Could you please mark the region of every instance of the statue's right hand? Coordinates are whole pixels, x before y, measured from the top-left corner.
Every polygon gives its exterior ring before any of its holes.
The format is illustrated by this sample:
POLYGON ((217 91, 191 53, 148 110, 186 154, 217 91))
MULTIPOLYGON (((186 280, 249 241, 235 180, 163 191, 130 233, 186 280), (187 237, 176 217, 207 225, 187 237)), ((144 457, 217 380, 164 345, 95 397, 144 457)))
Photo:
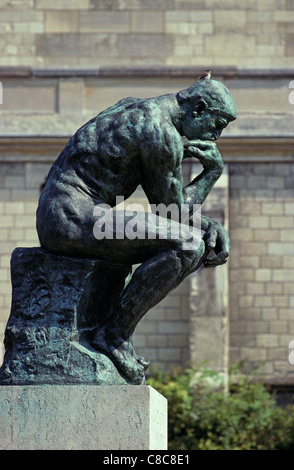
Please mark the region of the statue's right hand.
POLYGON ((184 144, 184 148, 188 155, 198 159, 202 164, 206 168, 213 169, 217 169, 223 172, 224 164, 221 155, 216 146, 215 142, 211 141, 203 141, 198 139, 196 140, 192 140, 188 141, 184 144))

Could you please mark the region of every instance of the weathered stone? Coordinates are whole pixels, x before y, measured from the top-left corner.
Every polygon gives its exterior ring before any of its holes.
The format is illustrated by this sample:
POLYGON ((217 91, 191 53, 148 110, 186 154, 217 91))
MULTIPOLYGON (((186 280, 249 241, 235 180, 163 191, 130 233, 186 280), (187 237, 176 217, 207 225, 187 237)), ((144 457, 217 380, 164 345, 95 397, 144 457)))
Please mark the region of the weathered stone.
POLYGON ((149 386, 130 387, 125 385, 96 387, 92 385, 57 385, 45 386, 39 385, 31 386, 0 386, 0 450, 167 450, 167 400, 153 388, 149 386))
POLYGON ((79 19, 77 11, 55 11, 47 11, 45 19, 45 33, 57 33, 74 32, 78 32, 79 26, 79 19))
POLYGON ((81 32, 92 32, 96 33, 98 30, 101 34, 102 32, 109 33, 129 33, 129 21, 130 21, 128 12, 101 11, 97 12, 93 11, 86 11, 80 13, 80 28, 81 32))
POLYGON ((129 266, 111 262, 74 258, 53 255, 40 248, 16 248, 11 257, 12 295, 11 314, 6 328, 5 339, 6 352, 3 365, 0 371, 0 384, 44 384, 48 383, 63 384, 71 383, 120 384, 129 383, 119 373, 109 358, 88 346, 91 335, 106 318, 118 299, 129 271, 129 266))
POLYGON ((67 113, 71 114, 74 113, 81 113, 84 107, 84 84, 82 80, 64 80, 59 82, 59 107, 60 113, 66 114, 67 113))
POLYGON ((134 34, 126 35, 121 37, 118 43, 118 51, 119 55, 126 56, 140 56, 144 55, 147 57, 161 56, 166 56, 170 54, 173 48, 173 44, 174 40, 171 36, 160 34, 155 35, 146 33, 147 34, 134 34))

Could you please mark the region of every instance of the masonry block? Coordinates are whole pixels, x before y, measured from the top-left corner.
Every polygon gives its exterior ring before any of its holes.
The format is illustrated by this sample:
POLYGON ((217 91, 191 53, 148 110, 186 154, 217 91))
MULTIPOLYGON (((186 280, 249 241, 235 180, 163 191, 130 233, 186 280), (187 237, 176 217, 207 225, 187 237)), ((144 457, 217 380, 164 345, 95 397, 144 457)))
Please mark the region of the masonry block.
POLYGON ((0 436, 0 450, 167 450, 167 400, 153 388, 149 386, 103 386, 99 387, 91 385, 55 385, 49 386, 38 385, 34 386, 0 386, 0 436))

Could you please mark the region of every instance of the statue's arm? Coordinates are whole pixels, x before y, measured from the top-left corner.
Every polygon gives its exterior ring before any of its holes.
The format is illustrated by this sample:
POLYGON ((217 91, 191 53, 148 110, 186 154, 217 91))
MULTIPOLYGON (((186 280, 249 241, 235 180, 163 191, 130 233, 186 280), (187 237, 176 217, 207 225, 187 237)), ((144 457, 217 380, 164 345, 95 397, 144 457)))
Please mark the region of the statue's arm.
POLYGON ((184 152, 182 141, 179 135, 167 130, 164 126, 155 126, 154 131, 154 137, 145 140, 141 147, 141 158, 142 186, 146 194, 150 204, 164 204, 167 206, 174 203, 180 207, 184 203, 183 186, 182 163, 184 152))
POLYGON ((183 191, 185 202, 191 204, 198 204, 202 205, 215 184, 223 172, 224 164, 221 156, 214 142, 208 141, 194 140, 196 141, 190 141, 185 144, 185 151, 187 155, 198 159, 203 166, 203 171, 186 186, 183 191))
MULTIPOLYGON (((212 188, 223 172, 224 165, 221 157, 214 143, 198 141, 196 146, 196 141, 193 141, 192 149, 188 146, 187 150, 191 156, 197 157, 202 164, 204 168, 201 174, 194 179, 191 183, 183 188, 182 161, 184 151, 182 142, 170 142, 170 136, 165 136, 164 143, 155 147, 146 142, 144 148, 142 160, 143 178, 143 183, 142 185, 150 203, 156 204, 163 203, 167 205, 175 203, 180 207, 181 204, 189 204, 190 212, 190 217, 198 205, 203 203, 212 188)), ((201 228, 205 233, 203 237, 208 250, 214 250, 214 255, 207 258, 203 263, 207 266, 214 266, 222 264, 226 262, 230 251, 230 240, 226 231, 221 224, 208 218, 201 216, 201 228)))
POLYGON ((223 172, 224 164, 221 156, 214 142, 197 140, 193 141, 189 141, 185 151, 188 155, 196 158, 203 164, 203 171, 184 188, 183 183, 182 166, 182 162, 184 155, 184 150, 182 141, 177 134, 174 134, 171 130, 167 131, 164 125, 162 130, 156 132, 156 139, 144 142, 141 157, 143 173, 143 187, 150 203, 163 203, 167 205, 174 203, 178 205, 187 204, 190 209, 190 216, 194 211, 194 205, 201 205, 204 201, 223 172))
MULTIPOLYGON (((194 140, 185 144, 185 150, 189 156, 195 157, 203 164, 203 172, 195 178, 189 185, 184 188, 185 199, 191 204, 202 204, 223 172, 224 164, 221 156, 214 142, 194 140)), ((214 250, 214 255, 209 257, 203 262, 206 267, 220 265, 226 262, 230 252, 231 246, 230 240, 227 232, 221 224, 206 216, 201 216, 201 228, 204 233, 203 239, 205 242, 207 249, 214 250)))

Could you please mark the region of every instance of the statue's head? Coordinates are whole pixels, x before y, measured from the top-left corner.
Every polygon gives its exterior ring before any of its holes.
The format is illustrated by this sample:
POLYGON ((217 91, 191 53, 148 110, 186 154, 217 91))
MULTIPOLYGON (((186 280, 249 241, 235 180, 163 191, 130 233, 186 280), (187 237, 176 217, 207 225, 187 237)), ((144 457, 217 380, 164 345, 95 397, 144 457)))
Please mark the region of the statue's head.
POLYGON ((211 140, 216 140, 220 135, 223 129, 232 121, 236 119, 236 107, 234 99, 228 89, 219 81, 205 79, 197 82, 191 86, 177 93, 177 99, 179 104, 184 111, 184 117, 182 123, 182 133, 190 140, 194 139, 211 140))

